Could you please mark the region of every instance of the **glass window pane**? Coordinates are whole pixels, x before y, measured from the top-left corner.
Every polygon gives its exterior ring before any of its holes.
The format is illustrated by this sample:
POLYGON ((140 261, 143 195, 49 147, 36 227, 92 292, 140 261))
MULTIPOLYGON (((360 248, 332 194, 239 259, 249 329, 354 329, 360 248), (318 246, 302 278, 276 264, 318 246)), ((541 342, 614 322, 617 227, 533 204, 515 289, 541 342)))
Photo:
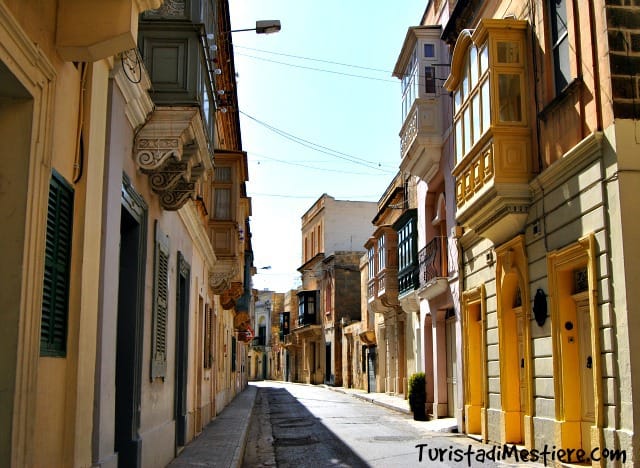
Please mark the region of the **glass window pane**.
POLYGON ((481 91, 482 107, 482 131, 483 133, 489 129, 491 121, 490 112, 490 97, 489 78, 482 85, 481 91))
POLYGON ((425 92, 429 94, 435 94, 436 90, 435 86, 435 67, 427 66, 425 69, 425 92))
POLYGON ((469 55, 470 77, 470 88, 473 89, 476 85, 478 81, 478 64, 477 49, 473 45, 469 50, 469 55))
POLYGON ((464 150, 465 154, 469 152, 471 148, 471 109, 469 105, 464 111, 463 118, 463 123, 464 129, 463 127, 464 139, 464 150))
POLYGON ((489 58, 488 55, 488 48, 486 44, 481 48, 480 53, 480 73, 481 75, 485 73, 488 69, 489 58))
POLYGON ((435 48, 434 44, 424 44, 424 57, 431 58, 435 56, 435 48))
POLYGON ((473 98, 472 103, 472 124, 473 128, 472 143, 473 144, 478 141, 482 132, 481 128, 480 105, 480 94, 476 93, 473 98))
POLYGON ((216 188, 214 194, 215 200, 214 211, 214 215, 215 219, 231 219, 231 190, 224 188, 216 188))
POLYGON ((214 172, 214 178, 216 182, 231 182, 231 167, 215 167, 214 172))
POLYGON ((553 53, 554 61, 554 74, 556 93, 560 93, 569 83, 571 79, 570 54, 569 47, 568 35, 565 34, 563 38, 554 49, 553 53))
POLYGON ((462 160, 464 156, 464 150, 462 132, 462 118, 455 122, 455 137, 456 153, 455 155, 456 159, 456 163, 462 160))
POLYGON ((502 122, 518 122, 522 120, 521 98, 520 83, 520 75, 514 74, 498 74, 499 100, 499 117, 502 122))
POLYGON ((454 96, 454 112, 457 113, 460 107, 462 101, 462 97, 460 89, 459 89, 455 91, 454 96))

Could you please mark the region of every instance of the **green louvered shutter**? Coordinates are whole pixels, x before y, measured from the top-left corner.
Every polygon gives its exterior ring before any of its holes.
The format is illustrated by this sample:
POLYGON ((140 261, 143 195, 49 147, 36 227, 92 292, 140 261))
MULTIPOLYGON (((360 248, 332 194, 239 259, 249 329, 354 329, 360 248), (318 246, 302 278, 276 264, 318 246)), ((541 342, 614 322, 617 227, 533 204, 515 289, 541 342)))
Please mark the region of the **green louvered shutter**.
POLYGON ((51 177, 48 204, 44 274, 43 295, 41 325, 41 336, 40 355, 45 356, 53 356, 64 357, 66 353, 67 325, 68 315, 71 247, 73 218, 73 189, 61 176, 54 171, 51 177))
POLYGON ((152 348, 151 379, 161 378, 164 379, 166 375, 167 365, 167 338, 168 300, 169 246, 169 240, 168 236, 162 233, 156 220, 155 227, 155 247, 154 290, 153 313, 152 348))

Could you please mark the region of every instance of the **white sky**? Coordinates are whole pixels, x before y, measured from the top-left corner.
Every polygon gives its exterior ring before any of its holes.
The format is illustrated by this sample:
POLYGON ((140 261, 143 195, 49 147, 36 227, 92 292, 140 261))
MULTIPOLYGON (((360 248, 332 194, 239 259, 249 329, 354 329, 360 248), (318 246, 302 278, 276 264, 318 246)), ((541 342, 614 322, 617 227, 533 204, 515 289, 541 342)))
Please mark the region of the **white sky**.
POLYGON ((419 25, 427 0, 384 1, 380 0, 230 0, 232 29, 253 28, 256 20, 280 19, 282 32, 260 36, 252 32, 233 33, 243 148, 248 153, 249 167, 248 195, 252 197, 251 231, 255 265, 259 274, 254 277, 254 288, 284 292, 298 285, 301 260, 301 216, 324 192, 338 199, 377 201, 397 171, 400 158, 398 133, 401 125, 401 102, 400 81, 391 74, 409 26, 419 25), (319 152, 284 137, 276 132, 283 132, 323 147, 319 152), (342 66, 326 62, 337 62, 371 69, 342 66), (345 159, 359 158, 356 164, 345 159))

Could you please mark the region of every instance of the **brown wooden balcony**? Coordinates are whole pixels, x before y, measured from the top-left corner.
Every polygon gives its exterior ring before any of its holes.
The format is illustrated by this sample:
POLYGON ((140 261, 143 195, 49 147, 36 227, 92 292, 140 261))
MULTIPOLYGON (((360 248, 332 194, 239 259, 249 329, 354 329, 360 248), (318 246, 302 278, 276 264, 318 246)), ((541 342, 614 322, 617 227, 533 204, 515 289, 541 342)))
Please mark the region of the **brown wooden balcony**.
POLYGON ((373 279, 369 280, 367 287, 368 301, 370 305, 377 314, 383 312, 386 308, 398 305, 398 274, 396 268, 386 268, 377 273, 373 279))

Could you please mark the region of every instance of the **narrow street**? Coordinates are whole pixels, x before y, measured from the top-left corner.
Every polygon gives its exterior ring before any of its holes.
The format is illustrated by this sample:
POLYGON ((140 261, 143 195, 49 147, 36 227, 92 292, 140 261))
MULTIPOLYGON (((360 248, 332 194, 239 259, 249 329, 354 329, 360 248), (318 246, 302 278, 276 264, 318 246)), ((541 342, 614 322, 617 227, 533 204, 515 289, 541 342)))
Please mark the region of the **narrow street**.
POLYGON ((291 467, 352 467, 473 466, 543 466, 538 463, 518 463, 514 457, 500 462, 491 460, 490 450, 495 446, 482 444, 460 434, 436 433, 424 429, 424 423, 415 421, 410 417, 323 387, 279 382, 257 382, 258 392, 249 431, 243 466, 247 468, 266 466, 291 467), (482 462, 477 457, 484 451, 487 455, 482 462), (420 462, 420 450, 422 446, 422 458, 420 462))

